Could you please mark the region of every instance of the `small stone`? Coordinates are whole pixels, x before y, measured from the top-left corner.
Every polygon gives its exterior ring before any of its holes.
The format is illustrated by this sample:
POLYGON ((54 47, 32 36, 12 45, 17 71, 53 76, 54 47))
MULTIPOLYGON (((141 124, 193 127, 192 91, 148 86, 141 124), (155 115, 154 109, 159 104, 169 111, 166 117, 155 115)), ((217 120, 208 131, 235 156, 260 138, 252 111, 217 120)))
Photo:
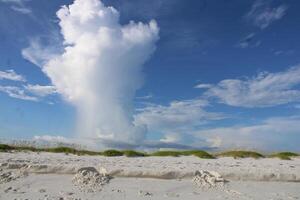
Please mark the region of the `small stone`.
POLYGON ((6 193, 8 193, 11 189, 12 191, 12 187, 10 187, 6 189, 5 192, 6 193))
POLYGON ((47 191, 44 189, 40 189, 39 192, 41 193, 45 193, 47 191))
POLYGON ((139 193, 140 196, 152 196, 153 194, 149 192, 140 190, 139 193))

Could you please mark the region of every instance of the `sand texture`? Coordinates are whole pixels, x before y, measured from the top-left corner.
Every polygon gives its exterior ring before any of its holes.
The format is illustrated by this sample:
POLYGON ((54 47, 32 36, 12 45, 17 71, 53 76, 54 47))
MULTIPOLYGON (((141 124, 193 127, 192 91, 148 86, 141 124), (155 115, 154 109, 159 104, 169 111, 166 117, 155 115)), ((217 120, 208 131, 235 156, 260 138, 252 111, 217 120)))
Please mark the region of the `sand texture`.
POLYGON ((132 158, 122 157, 82 156, 48 153, 18 152, 20 153, 0 153, 0 199, 56 199, 60 200, 65 199, 275 199, 300 199, 300 158, 294 158, 290 160, 280 160, 276 158, 253 159, 249 158, 245 159, 222 158, 214 159, 200 159, 194 156, 178 157, 146 157, 132 158))

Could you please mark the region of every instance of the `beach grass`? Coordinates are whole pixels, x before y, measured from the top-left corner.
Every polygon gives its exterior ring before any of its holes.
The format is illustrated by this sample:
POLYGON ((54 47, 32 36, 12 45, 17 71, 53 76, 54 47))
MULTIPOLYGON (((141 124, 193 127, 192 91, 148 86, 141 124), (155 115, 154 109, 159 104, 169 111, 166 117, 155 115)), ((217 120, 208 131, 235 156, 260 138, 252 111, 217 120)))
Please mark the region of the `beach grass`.
POLYGON ((222 152, 215 155, 218 157, 225 157, 242 158, 253 158, 257 159, 260 158, 264 158, 265 156, 257 152, 251 151, 225 151, 227 152, 222 152))
POLYGON ((122 156, 125 154, 123 152, 118 150, 112 149, 108 150, 107 150, 102 153, 103 156, 112 157, 118 156, 122 156))
POLYGON ((80 150, 74 148, 61 146, 62 147, 46 148, 38 148, 30 146, 16 146, 4 144, 0 144, 0 152, 21 151, 40 152, 61 153, 79 155, 101 156, 112 157, 120 156, 133 157, 138 157, 155 156, 162 157, 169 156, 173 157, 186 156, 195 156, 199 158, 206 159, 212 159, 220 157, 246 158, 255 158, 255 159, 268 157, 271 158, 278 158, 284 160, 291 160, 292 157, 300 156, 299 154, 291 152, 280 152, 269 155, 265 155, 257 152, 251 151, 241 151, 243 150, 235 151, 227 151, 214 154, 211 154, 205 151, 199 150, 174 151, 158 151, 151 153, 142 152, 133 150, 121 150, 111 149, 101 152, 96 151, 80 150))
POLYGON ((170 156, 174 157, 183 156, 190 156, 192 155, 201 158, 209 159, 213 159, 215 157, 210 154, 204 151, 198 150, 190 150, 188 151, 158 151, 151 154, 149 155, 154 156, 170 156))
POLYGON ((123 155, 125 155, 127 157, 143 157, 148 156, 148 154, 143 152, 140 152, 132 150, 125 150, 123 151, 123 155))
POLYGON ((280 153, 276 153, 269 156, 272 157, 276 157, 283 160, 291 160, 291 157, 295 157, 300 155, 299 154, 291 152, 278 152, 280 153))
POLYGON ((0 144, 0 152, 6 152, 12 150, 12 147, 8 145, 4 144, 0 144))
POLYGON ((152 156, 168 156, 177 157, 181 155, 182 154, 178 151, 156 151, 158 152, 154 152, 149 155, 152 156))

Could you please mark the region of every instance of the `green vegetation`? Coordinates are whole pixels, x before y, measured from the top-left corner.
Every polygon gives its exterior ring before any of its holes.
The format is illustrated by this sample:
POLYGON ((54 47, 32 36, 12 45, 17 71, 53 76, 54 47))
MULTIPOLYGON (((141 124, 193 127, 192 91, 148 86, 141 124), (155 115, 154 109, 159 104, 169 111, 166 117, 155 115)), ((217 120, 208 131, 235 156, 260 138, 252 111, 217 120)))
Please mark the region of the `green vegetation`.
MULTIPOLYGON (((157 156, 170 156, 174 157, 185 156, 190 156, 192 155, 200 158, 207 159, 214 159, 216 155, 216 157, 223 157, 246 158, 264 158, 265 156, 259 153, 252 151, 231 151, 223 152, 213 155, 210 154, 205 151, 198 150, 176 151, 159 151, 149 154, 142 152, 131 150, 125 150, 121 151, 113 149, 107 150, 103 152, 99 152, 84 150, 78 150, 74 148, 68 147, 43 148, 37 148, 29 146, 13 146, 4 144, 0 144, 0 152, 19 151, 45 152, 60 153, 80 155, 88 155, 95 156, 100 155, 110 157, 119 156, 134 157, 157 156)), ((281 152, 266 156, 267 157, 275 158, 273 157, 279 158, 283 160, 291 160, 291 157, 300 156, 299 154, 291 152, 281 152)))
POLYGON ((10 145, 0 144, 0 152, 6 152, 12 150, 12 147, 8 146, 10 145))
POLYGON ((189 151, 158 151, 151 154, 151 156, 171 156, 175 157, 182 156, 188 156, 193 155, 199 157, 199 158, 212 159, 215 157, 205 151, 197 150, 191 150, 189 151))
POLYGON ((299 156, 300 155, 292 152, 281 152, 279 153, 273 154, 269 157, 276 157, 283 160, 291 160, 291 157, 299 156))
POLYGON ((103 156, 113 157, 116 156, 123 156, 124 153, 120 151, 111 149, 112 150, 107 150, 102 153, 103 156))
POLYGON ((178 151, 159 151, 155 152, 149 155, 154 156, 168 156, 177 157, 181 155, 182 154, 178 151))
POLYGON ((14 147, 10 147, 17 151, 29 151, 36 152, 41 151, 41 150, 34 147, 26 146, 12 146, 14 147))
POLYGON ((256 152, 250 151, 226 151, 228 152, 224 152, 217 154, 217 156, 222 157, 226 157, 243 158, 254 158, 259 159, 257 158, 261 158, 265 157, 261 154, 256 152))
POLYGON ((191 151, 186 151, 182 152, 182 155, 193 155, 200 158, 208 159, 212 159, 216 158, 212 155, 204 151, 198 150, 195 150, 191 151))
POLYGON ((122 152, 124 153, 123 154, 128 157, 143 157, 148 156, 146 153, 134 151, 132 150, 126 150, 122 152))

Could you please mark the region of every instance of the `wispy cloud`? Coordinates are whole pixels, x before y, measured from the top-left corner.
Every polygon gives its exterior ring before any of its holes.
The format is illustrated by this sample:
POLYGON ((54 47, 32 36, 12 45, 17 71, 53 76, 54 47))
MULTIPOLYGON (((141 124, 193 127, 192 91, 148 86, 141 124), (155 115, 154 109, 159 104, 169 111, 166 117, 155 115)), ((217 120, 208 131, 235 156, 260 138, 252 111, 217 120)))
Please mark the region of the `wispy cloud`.
POLYGON ((251 33, 249 34, 245 37, 241 39, 237 45, 237 47, 241 48, 256 47, 260 46, 261 45, 261 41, 257 40, 254 39, 255 35, 255 33, 251 33))
POLYGON ((33 94, 38 96, 43 97, 50 95, 58 93, 57 92, 57 91, 55 87, 51 85, 33 85, 29 84, 25 86, 24 86, 27 91, 33 94))
POLYGON ((11 9, 20 13, 24 14, 28 14, 32 13, 32 10, 26 7, 15 6, 11 6, 11 9))
POLYGON ((264 72, 260 73, 256 76, 251 78, 239 79, 226 79, 211 87, 203 94, 207 97, 212 97, 218 99, 220 103, 222 103, 233 106, 244 107, 268 107, 280 105, 300 101, 300 91, 298 88, 300 84, 300 64, 285 71, 281 72, 274 73, 264 72))
POLYGON ((206 130, 196 131, 191 135, 195 136, 195 141, 200 140, 206 140, 208 146, 209 146, 221 149, 254 149, 271 151, 274 150, 278 151, 282 150, 299 151, 300 149, 299 144, 300 137, 299 132, 300 126, 299 119, 300 121, 300 116, 293 116, 291 117, 284 117, 270 118, 258 123, 254 125, 244 125, 228 127, 223 127, 210 129, 206 130))
POLYGON ((35 84, 37 85, 28 84, 25 77, 22 75, 18 74, 13 70, 12 69, 8 70, 0 71, 0 80, 6 80, 18 82, 14 85, 0 85, 0 92, 6 93, 9 96, 13 98, 30 101, 38 101, 43 97, 54 94, 56 93, 56 89, 54 86, 50 85, 41 85, 35 84))
POLYGON ((8 3, 12 4, 11 9, 22 14, 31 14, 32 12, 31 8, 27 7, 25 4, 25 2, 31 1, 29 0, 0 0, 1 2, 8 3))
POLYGON ((136 97, 136 99, 141 100, 147 100, 153 98, 153 95, 151 94, 149 94, 145 96, 140 96, 136 97))
POLYGON ((206 84, 200 83, 202 84, 196 84, 198 85, 194 86, 194 88, 201 89, 207 89, 213 86, 211 85, 213 84, 206 84))
POLYGON ((284 5, 284 4, 277 7, 272 7, 271 4, 272 1, 258 0, 256 0, 252 6, 250 11, 247 13, 246 18, 253 23, 253 24, 261 29, 265 29, 266 28, 274 22, 280 19, 285 15, 288 8, 288 6, 284 5))
POLYGON ((208 102, 204 100, 200 99, 191 99, 193 100, 177 101, 172 101, 169 105, 165 106, 153 104, 146 107, 138 110, 139 113, 135 116, 135 123, 139 125, 146 125, 150 133, 151 132, 159 132, 165 137, 161 138, 161 142, 179 142, 183 137, 187 137, 186 133, 193 131, 200 126, 205 124, 210 121, 224 119, 226 116, 220 113, 209 112, 204 109, 205 107, 209 106, 208 102))
MULTIPOLYGON (((61 51, 60 47, 53 45, 45 47, 42 45, 41 40, 40 38, 32 38, 29 42, 30 44, 28 48, 22 49, 22 56, 27 60, 40 67, 44 65, 46 61, 51 59, 55 57, 61 51)), ((56 36, 52 34, 50 38, 51 42, 55 44, 57 44, 57 36, 56 36)))
POLYGON ((14 70, 10 69, 11 70, 0 71, 0 80, 5 80, 18 81, 25 82, 26 80, 24 76, 17 74, 14 70))
POLYGON ((0 92, 4 92, 5 93, 9 96, 13 98, 24 100, 31 101, 38 101, 38 98, 33 96, 28 95, 25 90, 19 87, 13 86, 0 86, 0 92))

